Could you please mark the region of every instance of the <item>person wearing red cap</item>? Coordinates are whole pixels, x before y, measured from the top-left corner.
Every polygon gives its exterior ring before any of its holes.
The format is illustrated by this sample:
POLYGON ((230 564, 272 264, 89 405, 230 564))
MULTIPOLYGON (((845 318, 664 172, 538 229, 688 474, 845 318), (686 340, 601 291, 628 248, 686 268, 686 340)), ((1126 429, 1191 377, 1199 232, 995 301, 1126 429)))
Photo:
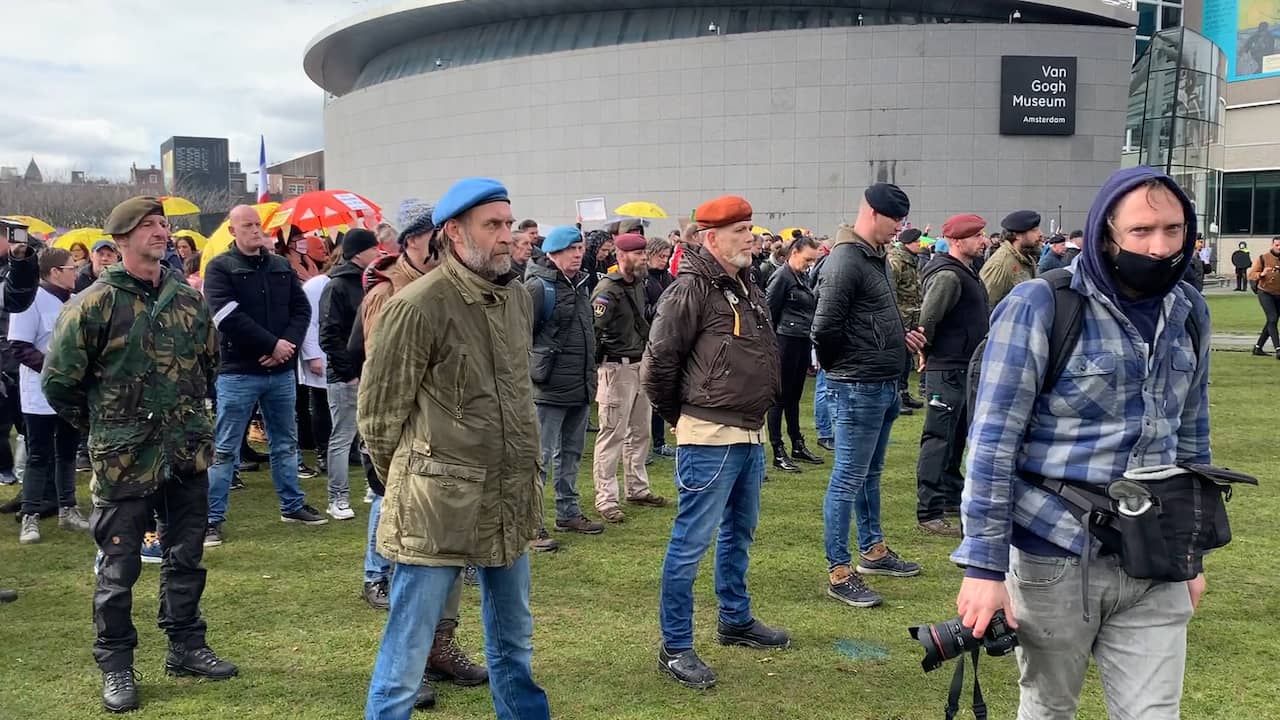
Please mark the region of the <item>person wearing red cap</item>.
POLYGON ((759 513, 760 486, 765 472, 762 430, 767 413, 780 396, 780 371, 777 344, 762 291, 750 282, 752 209, 745 199, 728 195, 700 206, 694 214, 701 247, 687 249, 677 279, 661 297, 642 367, 643 386, 660 415, 674 427, 678 441, 676 483, 679 493, 678 509, 663 566, 660 599, 661 644, 658 667, 684 686, 703 690, 716 684, 716 675, 693 650, 693 586, 700 561, 718 534, 715 576, 719 605, 717 639, 721 644, 773 650, 789 647, 789 633, 768 626, 753 617, 746 581, 749 553, 759 513))
POLYGON ((620 506, 617 470, 619 460, 623 462, 627 503, 664 508, 668 500, 651 492, 645 461, 651 444, 651 406, 642 389, 640 381, 640 363, 651 327, 645 313, 646 302, 644 284, 647 272, 646 239, 639 233, 623 233, 614 239, 618 270, 607 274, 595 289, 592 300, 596 338, 596 356, 599 361, 597 398, 600 426, 594 450, 593 473, 596 496, 595 507, 607 522, 620 523, 626 518, 620 506))
POLYGON ((943 236, 948 242, 948 251, 937 255, 925 269, 922 279, 924 291, 920 319, 927 342, 922 352, 925 359, 925 382, 927 403, 917 466, 917 518, 920 529, 928 534, 959 538, 962 531, 947 518, 948 513, 958 514, 964 480, 961 469, 968 424, 967 392, 969 360, 988 330, 987 291, 973 267, 973 262, 983 254, 985 219, 971 213, 950 217, 943 226, 943 236))

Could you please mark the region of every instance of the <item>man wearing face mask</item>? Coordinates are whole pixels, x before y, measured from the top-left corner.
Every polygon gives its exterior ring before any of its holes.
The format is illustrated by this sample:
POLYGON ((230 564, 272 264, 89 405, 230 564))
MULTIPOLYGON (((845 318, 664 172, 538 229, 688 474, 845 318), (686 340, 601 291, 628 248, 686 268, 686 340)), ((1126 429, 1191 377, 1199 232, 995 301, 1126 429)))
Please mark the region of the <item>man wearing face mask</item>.
POLYGON ((1022 283, 995 310, 981 367, 962 510, 965 538, 951 559, 967 569, 956 603, 964 625, 981 636, 995 611, 1003 608, 1020 641, 1020 719, 1053 720, 1074 718, 1090 655, 1095 658, 1112 718, 1177 718, 1186 656, 1187 624, 1206 586, 1203 574, 1188 582, 1163 582, 1130 577, 1114 553, 1096 556, 1085 584, 1080 556, 1098 546, 1059 496, 1027 480, 1038 477, 1084 487, 1106 485, 1130 470, 1174 463, 1210 463, 1208 380, 1210 323, 1203 297, 1181 281, 1194 246, 1197 216, 1189 199, 1171 178, 1146 166, 1117 171, 1103 186, 1089 214, 1082 254, 1072 267, 1069 290, 1082 295, 1080 334, 1058 378, 1039 391, 1051 362, 1048 343, 1060 294, 1045 280, 1022 283))
POLYGON ((1020 210, 1010 214, 1003 219, 1001 224, 1004 231, 1001 244, 982 268, 980 276, 988 292, 992 311, 1016 285, 1035 278, 1041 243, 1043 235, 1040 229, 1041 217, 1038 213, 1028 210, 1020 210))

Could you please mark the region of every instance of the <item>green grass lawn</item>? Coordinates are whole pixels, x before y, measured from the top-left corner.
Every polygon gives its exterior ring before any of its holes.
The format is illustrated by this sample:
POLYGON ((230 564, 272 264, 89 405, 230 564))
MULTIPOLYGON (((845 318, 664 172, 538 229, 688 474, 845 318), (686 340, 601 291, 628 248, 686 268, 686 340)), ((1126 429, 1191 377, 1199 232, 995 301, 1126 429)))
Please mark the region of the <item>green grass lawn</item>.
POLYGON ((1264 322, 1264 315, 1256 297, 1252 292, 1244 293, 1212 294, 1205 296, 1211 312, 1213 332, 1220 333, 1243 334, 1256 338, 1264 322))
MULTIPOLYGON (((719 687, 702 693, 681 688, 656 670, 658 580, 673 510, 636 509, 625 524, 597 537, 562 536, 560 553, 533 557, 534 667, 558 718, 702 719, 749 718, 935 719, 941 717, 951 667, 925 676, 906 625, 951 618, 961 572, 946 561, 954 543, 921 535, 914 524, 914 471, 921 421, 919 414, 896 424, 884 479, 884 527, 894 548, 925 566, 920 578, 872 580, 887 601, 878 609, 856 610, 825 598, 821 511, 827 468, 787 477, 774 472, 765 486, 749 581, 758 617, 791 630, 793 649, 770 654, 714 644, 715 603, 709 555, 697 584, 696 634, 699 652, 719 673, 719 687), (877 661, 848 657, 846 640, 885 655, 877 661)), ((250 489, 233 494, 225 545, 205 553, 209 576, 203 604, 213 648, 240 665, 242 677, 222 684, 170 678, 163 675, 164 638, 155 625, 157 566, 145 566, 135 596, 144 707, 137 718, 352 718, 360 715, 384 619, 359 598, 366 506, 357 503, 358 519, 311 529, 281 524, 268 478, 258 473, 246 478, 250 489)), ((1262 476, 1262 488, 1241 490, 1231 505, 1235 541, 1209 559, 1209 589, 1191 626, 1183 717, 1201 719, 1276 718, 1280 681, 1275 669, 1280 551, 1274 508, 1280 498, 1273 472, 1280 464, 1274 404, 1255 400, 1280 377, 1279 364, 1237 353, 1216 353, 1213 376, 1214 455, 1218 462, 1262 476)), ((0 718, 84 718, 98 716, 100 679, 91 657, 92 544, 87 537, 62 532, 47 520, 43 544, 20 548, 12 518, 3 518, 8 529, 0 544, 0 585, 21 588, 20 601, 0 607, 0 718)), ((1015 660, 1011 656, 983 662, 984 687, 993 718, 1013 717, 1017 699, 1015 660)), ((444 687, 432 716, 462 719, 493 717, 487 690, 444 687)), ((478 655, 481 639, 476 588, 465 589, 461 641, 478 655)), ((1105 717, 1097 675, 1091 673, 1079 717, 1105 717)), ((656 490, 674 497, 670 460, 650 467, 656 490)), ((305 482, 313 505, 323 504, 324 477, 305 482)), ((592 496, 588 461, 578 483, 584 499, 592 496)))

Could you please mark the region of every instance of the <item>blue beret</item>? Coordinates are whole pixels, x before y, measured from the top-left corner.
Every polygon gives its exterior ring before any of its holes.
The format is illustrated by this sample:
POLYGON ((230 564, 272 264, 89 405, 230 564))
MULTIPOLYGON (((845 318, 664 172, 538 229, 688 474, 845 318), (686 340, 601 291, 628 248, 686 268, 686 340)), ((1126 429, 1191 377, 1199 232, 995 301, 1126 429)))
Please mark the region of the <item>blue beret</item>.
POLYGON ((548 232, 542 244, 542 250, 547 253, 554 253, 567 249, 574 243, 583 242, 583 236, 577 228, 572 226, 557 226, 548 232))
POLYGON ((1020 210, 1011 213, 1004 218, 1001 222, 1002 228, 1010 232, 1028 232, 1040 226, 1041 224, 1041 217, 1038 213, 1028 210, 1020 210))
POLYGON ((446 221, 454 218, 479 205, 497 201, 510 202, 507 189, 498 181, 488 178, 475 177, 462 179, 456 183, 441 197, 432 214, 432 221, 435 226, 442 226, 446 221))
POLYGON ((899 220, 909 216, 910 204, 907 194, 896 185, 888 183, 878 183, 867 188, 864 192, 864 197, 872 209, 882 215, 899 220))

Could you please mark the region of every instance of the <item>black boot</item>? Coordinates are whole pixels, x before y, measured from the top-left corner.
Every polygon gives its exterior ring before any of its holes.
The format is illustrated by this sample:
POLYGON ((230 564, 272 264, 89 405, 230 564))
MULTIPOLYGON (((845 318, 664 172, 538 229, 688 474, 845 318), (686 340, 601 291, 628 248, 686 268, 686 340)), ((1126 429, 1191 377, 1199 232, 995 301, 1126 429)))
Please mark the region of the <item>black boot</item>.
POLYGON ((795 460, 811 464, 818 465, 824 464, 824 460, 813 453, 808 449, 803 439, 801 439, 793 444, 791 457, 795 460))
POLYGON ((1261 345, 1256 345, 1252 350, 1252 355, 1257 356, 1266 356, 1266 353, 1261 345))
POLYGON ((800 468, 788 457, 785 451, 785 446, 781 443, 773 443, 772 447, 774 457, 773 466, 778 469, 788 473, 797 473, 801 472, 800 468))
POLYGON ((920 409, 924 407, 924 403, 912 397, 908 391, 905 390, 901 392, 901 405, 905 408, 916 409, 920 409))
POLYGON ((165 660, 165 670, 169 675, 202 677, 215 680, 227 679, 238 675, 238 668, 232 663, 222 660, 206 645, 190 648, 170 642, 169 650, 165 660))
POLYGON ((660 670, 674 678, 678 682, 684 686, 700 690, 709 688, 714 686, 716 682, 715 674, 697 655, 692 649, 671 653, 663 643, 660 648, 658 663, 660 670))
POLYGON ((424 673, 421 684, 414 698, 414 709, 428 709, 433 708, 436 702, 436 694, 424 673))
POLYGON ((103 672, 103 685, 102 700, 103 706, 107 711, 115 713, 123 713, 138 709, 140 705, 138 689, 134 669, 131 667, 123 670, 103 672))
POLYGON ((0 603, 14 602, 18 599, 18 595, 16 591, 8 588, 0 588, 0 603))

